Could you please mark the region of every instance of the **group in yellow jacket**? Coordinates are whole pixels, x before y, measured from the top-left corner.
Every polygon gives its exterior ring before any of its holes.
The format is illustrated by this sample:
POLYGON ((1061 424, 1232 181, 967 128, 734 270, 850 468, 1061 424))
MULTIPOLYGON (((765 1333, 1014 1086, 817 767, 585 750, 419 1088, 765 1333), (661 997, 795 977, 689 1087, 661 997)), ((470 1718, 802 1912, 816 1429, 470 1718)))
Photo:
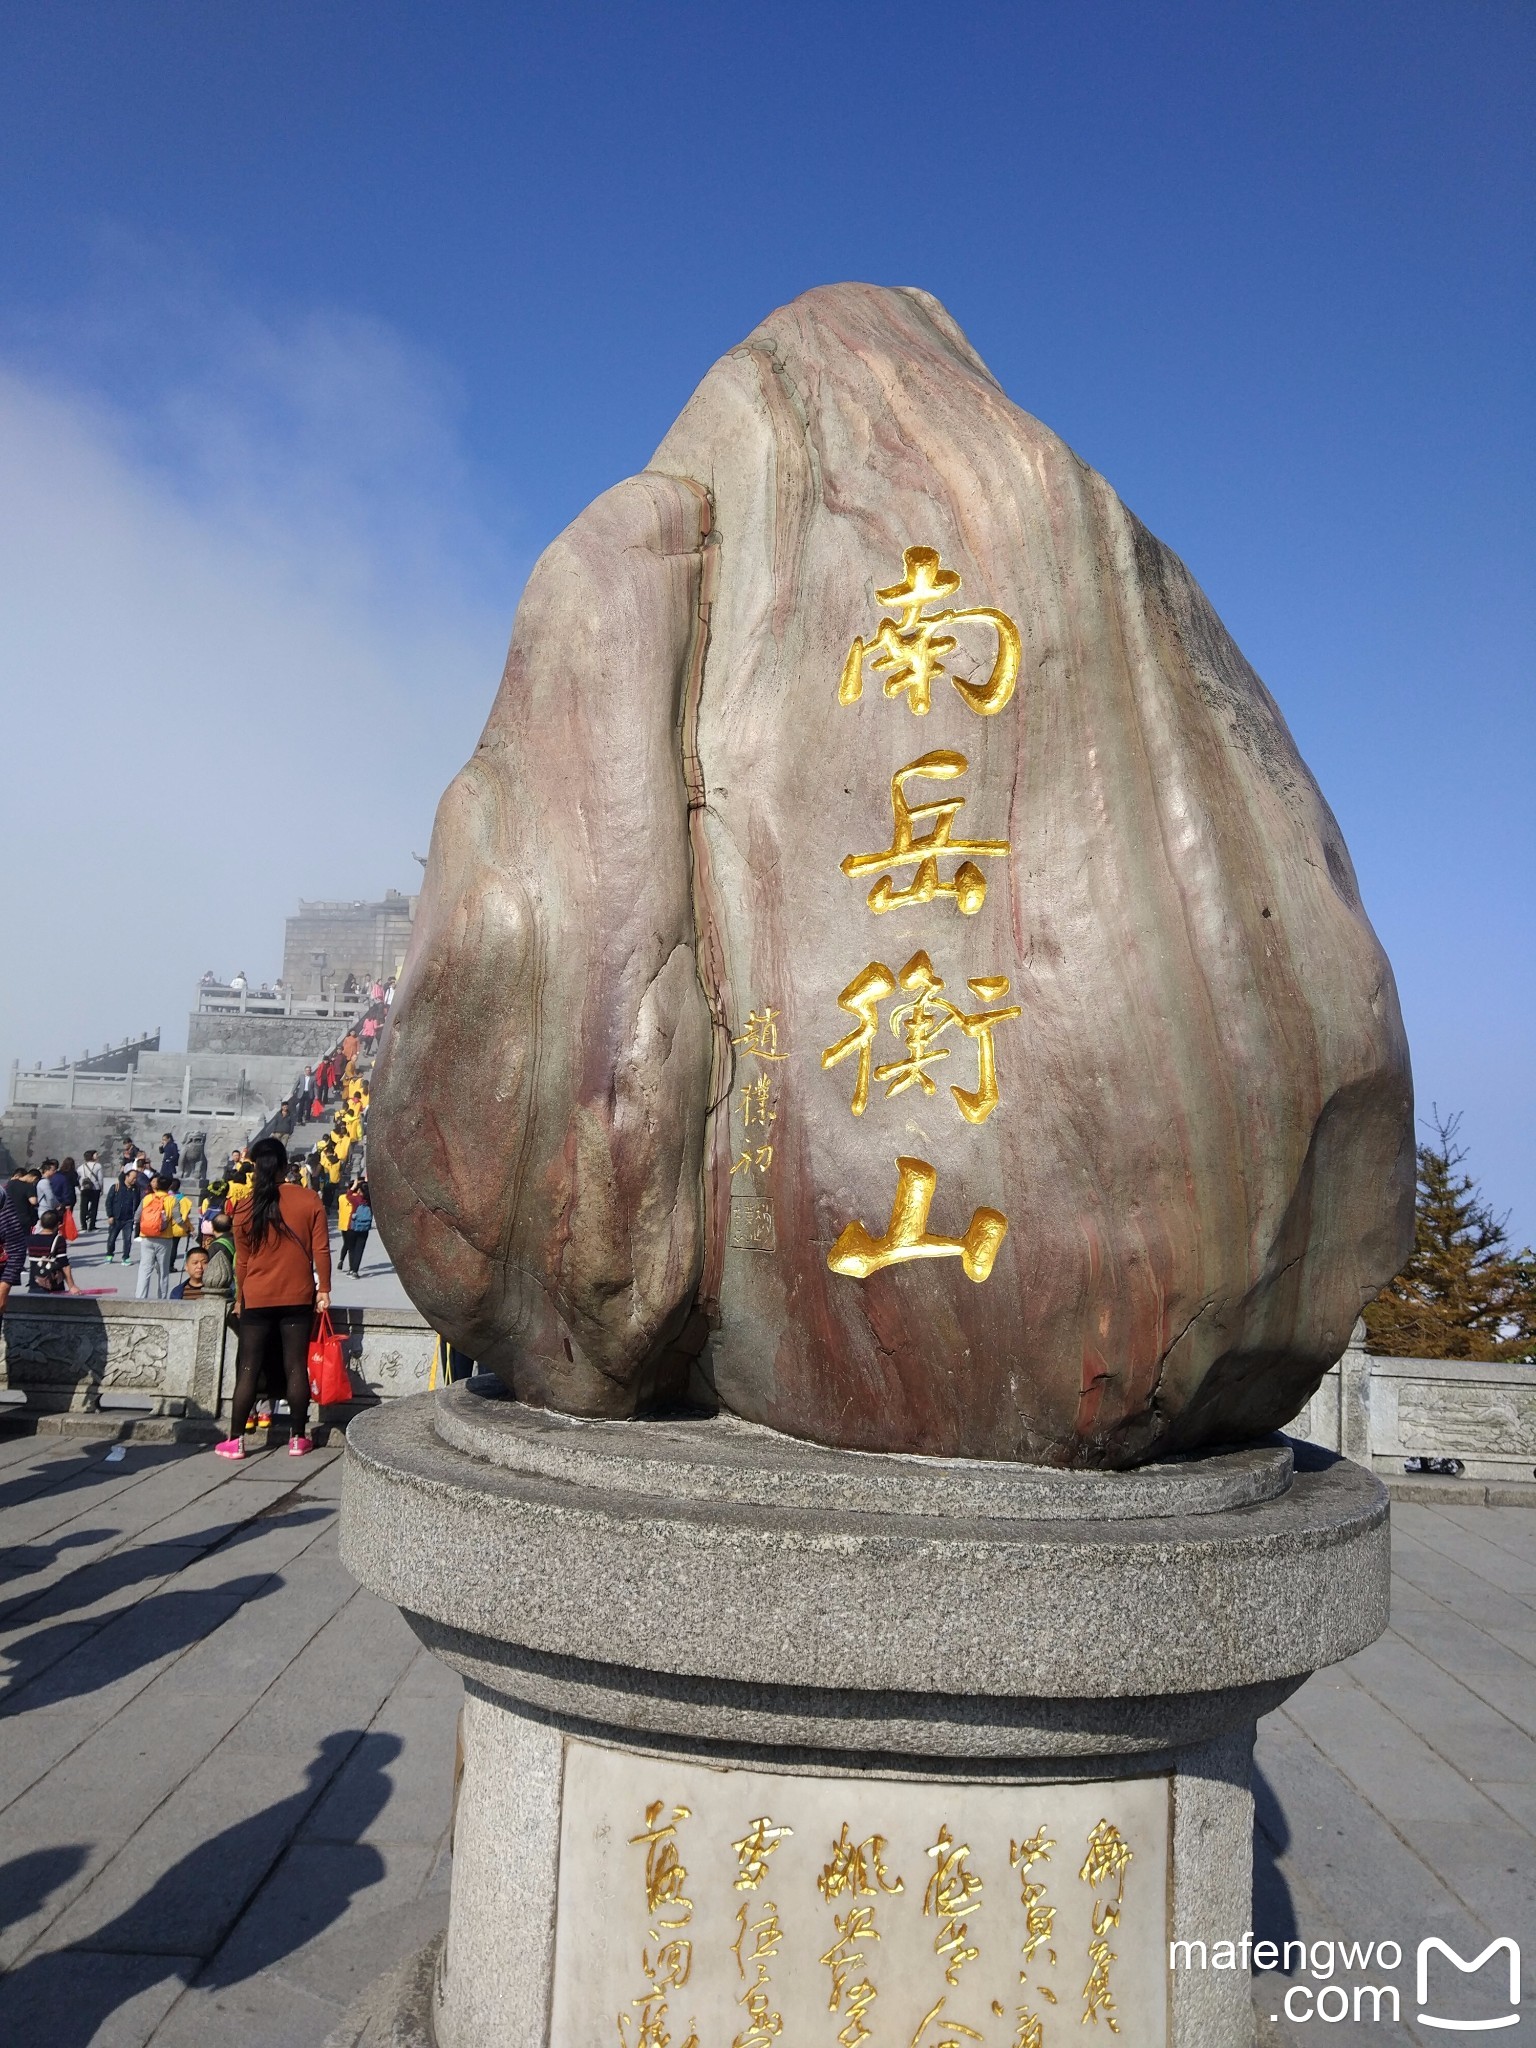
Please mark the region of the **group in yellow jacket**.
POLYGON ((320 1142, 315 1155, 318 1166, 318 1176, 333 1187, 340 1187, 349 1155, 362 1143, 369 1092, 367 1084, 349 1071, 330 1130, 320 1142))
MULTIPOLYGON (((357 1201, 342 1183, 350 1154, 361 1149, 370 1090, 350 1060, 341 1084, 332 1126, 309 1159, 299 1162, 296 1171, 299 1184, 335 1203, 341 1232, 348 1232, 357 1201)), ((195 1219, 191 1199, 183 1196, 176 1204, 169 1234, 177 1236, 193 1235, 221 1213, 232 1215, 239 1203, 251 1193, 253 1175, 249 1160, 238 1148, 231 1158, 226 1177, 210 1183, 195 1219)), ((353 1187, 361 1174, 353 1173, 353 1187)))

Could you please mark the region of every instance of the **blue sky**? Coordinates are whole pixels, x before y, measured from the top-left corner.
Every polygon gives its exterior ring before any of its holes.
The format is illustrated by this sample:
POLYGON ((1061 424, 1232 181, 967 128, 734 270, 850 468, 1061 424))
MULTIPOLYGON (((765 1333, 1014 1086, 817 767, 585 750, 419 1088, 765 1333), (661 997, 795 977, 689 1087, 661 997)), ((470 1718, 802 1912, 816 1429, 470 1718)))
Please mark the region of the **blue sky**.
POLYGON ((1532 1049, 1532 210, 1536 10, 1518 0, 1129 5, 1113 0, 963 6, 424 5, 0 4, 0 649, 12 855, 53 819, 62 917, 12 912, 0 998, 0 1055, 50 1058, 161 1018, 172 1044, 198 971, 276 972, 281 920, 298 896, 411 888, 438 791, 472 746, 495 684, 521 579, 541 547, 602 488, 641 466, 708 365, 775 306, 810 285, 848 277, 924 285, 945 301, 1013 397, 1060 432, 1188 562, 1281 704, 1343 826, 1404 998, 1422 1107, 1463 1108, 1472 1163, 1522 1239, 1536 1234, 1532 1049))

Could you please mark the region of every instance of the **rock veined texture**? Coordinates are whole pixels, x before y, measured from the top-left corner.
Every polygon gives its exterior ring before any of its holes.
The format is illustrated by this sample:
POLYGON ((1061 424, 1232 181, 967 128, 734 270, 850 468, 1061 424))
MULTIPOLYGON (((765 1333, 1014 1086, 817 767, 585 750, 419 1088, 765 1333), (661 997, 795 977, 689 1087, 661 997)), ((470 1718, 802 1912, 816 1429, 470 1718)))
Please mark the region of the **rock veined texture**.
POLYGON ((1009 401, 940 305, 922 292, 841 285, 782 308, 712 369, 644 472, 604 494, 543 554, 520 603, 504 678, 477 752, 441 802, 414 936, 373 1095, 369 1168, 383 1232, 409 1290, 430 1319, 531 1402, 589 1415, 626 1415, 704 1385, 740 1416, 837 1446, 1110 1466, 1267 1432, 1295 1413, 1411 1242, 1412 1138, 1409 1062, 1390 968, 1366 918, 1343 839, 1273 703, 1184 567, 1059 439, 1009 401))

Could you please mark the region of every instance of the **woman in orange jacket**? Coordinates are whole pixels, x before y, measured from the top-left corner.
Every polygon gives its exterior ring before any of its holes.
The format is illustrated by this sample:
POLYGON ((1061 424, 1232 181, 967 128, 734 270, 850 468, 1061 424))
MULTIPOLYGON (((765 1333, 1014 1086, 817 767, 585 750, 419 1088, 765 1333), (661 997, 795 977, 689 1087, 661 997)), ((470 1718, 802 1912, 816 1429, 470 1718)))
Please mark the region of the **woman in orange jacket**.
POLYGON ((276 1138, 263 1138, 251 1146, 252 1190, 233 1212, 238 1322, 238 1345, 230 1437, 214 1447, 217 1455, 236 1460, 244 1456, 243 1433, 257 1393, 266 1346, 274 1336, 280 1343, 291 1420, 290 1455, 306 1455, 312 1447, 307 1431, 309 1393, 307 1355, 315 1310, 329 1308, 331 1273, 329 1234, 323 1205, 313 1192, 287 1181, 287 1149, 276 1138))

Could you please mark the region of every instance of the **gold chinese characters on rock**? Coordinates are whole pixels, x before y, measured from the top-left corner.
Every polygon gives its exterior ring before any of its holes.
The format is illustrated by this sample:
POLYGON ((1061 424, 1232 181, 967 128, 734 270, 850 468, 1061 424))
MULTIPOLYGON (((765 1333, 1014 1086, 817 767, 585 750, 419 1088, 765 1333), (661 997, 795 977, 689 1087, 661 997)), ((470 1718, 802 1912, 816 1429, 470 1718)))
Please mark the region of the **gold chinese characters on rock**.
MULTIPOLYGON (((876 958, 855 972, 836 1000, 855 1026, 822 1050, 823 1070, 854 1060, 850 1111, 863 1118, 877 1085, 888 1102, 913 1089, 932 1097, 941 1085, 932 1070, 968 1047, 975 1052, 973 1086, 941 1074, 959 1117, 969 1126, 983 1125, 1004 1102, 995 1033, 1021 1016, 1021 1005, 1000 1001, 1010 993, 1009 977, 988 968, 959 976, 978 1007, 955 1001, 928 950, 918 949, 898 972, 876 958), (890 1002, 886 1022, 900 1049, 898 1056, 876 1064, 881 1005, 890 1002)), ((884 694, 922 718, 933 710, 936 687, 951 684, 959 705, 978 717, 996 716, 1013 701, 1023 648, 1014 619, 994 607, 940 608, 960 590, 962 578, 931 547, 905 547, 902 579, 875 591, 881 607, 896 614, 848 649, 838 689, 839 704, 855 706, 863 699, 866 672, 882 680, 884 694), (946 627, 968 625, 989 638, 990 666, 984 675, 963 674, 953 660, 962 643, 946 627)), ((988 905, 988 878, 981 864, 1009 855, 1012 843, 958 825, 967 795, 927 796, 922 784, 955 784, 970 771, 969 757, 953 747, 929 749, 897 770, 889 782, 892 822, 889 846, 846 854, 840 869, 853 882, 871 879, 863 904, 871 915, 954 912, 975 920, 988 905)), ((965 1276, 978 1284, 988 1279, 1008 1228, 1007 1216, 995 1206, 978 1207, 958 1235, 929 1229, 930 1209, 938 1193, 938 1167, 922 1158, 898 1157, 890 1218, 878 1233, 859 1218, 846 1222, 827 1256, 832 1272, 861 1281, 890 1266, 916 1259, 958 1258, 965 1276)))
MULTIPOLYGON (((784 2031, 784 2019, 775 2002, 772 1973, 784 1940, 778 1907, 771 1898, 754 1898, 750 1904, 744 1898, 737 1909, 737 1930, 733 1951, 744 1987, 737 2002, 746 2012, 746 2022, 733 2038, 730 2048, 769 2048, 784 2031)), ((743 1835, 730 1844, 739 1862, 733 1889, 745 1893, 759 1894, 778 1846, 793 1834, 793 1829, 775 1824, 768 1814, 751 1819, 743 1835)))
POLYGON ((637 1754, 571 1738, 564 1768, 550 2048, 915 2048, 1065 2048, 1065 2043, 1114 2040, 1119 2048, 1168 2048, 1169 1781, 1166 1777, 1058 1784, 800 1776, 637 1754))
POLYGON ((674 2033, 670 2010, 672 1995, 689 1984, 693 1966, 693 1940, 682 1932, 691 1924, 695 1904, 685 1891, 689 1876, 679 1848, 678 1827, 692 1817, 687 1805, 668 1807, 660 1798, 646 1806, 643 1828, 630 1838, 630 1847, 643 1847, 645 1858, 643 1886, 649 1929, 640 1957, 638 1992, 617 2015, 618 2038, 628 2048, 699 2048, 697 2031, 691 2020, 685 2034, 674 2033))
POLYGON ((827 2010, 843 2019, 837 2037, 840 2048, 859 2048, 873 2036, 869 2019, 878 1994, 871 1968, 873 1945, 882 1939, 876 1913, 881 1894, 895 1897, 905 1891, 904 1879, 890 1876, 885 1864, 886 1837, 875 1833, 860 1841, 851 1840, 849 1825, 845 1820, 817 1881, 817 1889, 833 1913, 834 1941, 819 1959, 831 1978, 827 2010))
POLYGON ((1109 1935, 1121 1925, 1125 1878, 1134 1855, 1117 1827, 1106 1819, 1100 1819, 1089 1835, 1085 1859, 1078 1878, 1097 1892, 1114 1884, 1113 1896, 1095 1900, 1088 1952, 1090 1971, 1082 1993, 1084 2023, 1102 2020, 1113 2034, 1121 2031, 1111 1981, 1111 1967, 1119 1958, 1109 1943, 1109 1935))
POLYGON ((1017 626, 1004 612, 984 607, 948 611, 929 608, 960 590, 962 577, 942 565, 938 552, 925 546, 904 549, 904 579, 875 593, 882 608, 897 612, 896 619, 882 622, 870 641, 856 636, 846 657, 839 688, 839 702, 850 705, 861 698, 866 664, 882 677, 886 697, 907 696, 909 710, 920 717, 930 712, 934 682, 949 680, 964 702, 980 716, 994 715, 1005 708, 1013 694, 1020 664, 1021 644, 1017 626), (968 621, 981 622, 996 635, 996 653, 989 676, 979 685, 945 669, 941 658, 956 651, 958 642, 939 628, 968 621))
POLYGON ((918 780, 951 781, 968 772, 968 758, 952 750, 936 749, 899 769, 891 779, 892 845, 879 851, 845 856, 840 865, 844 874, 854 879, 883 868, 915 870, 911 882, 896 887, 891 873, 883 874, 868 891, 867 906, 876 916, 949 898, 961 915, 975 916, 985 904, 988 881, 971 856, 991 859, 1009 853, 1008 841, 954 838, 954 825, 967 799, 961 796, 912 803, 908 786, 918 780), (940 863, 958 859, 958 865, 945 874, 940 863))
MULTIPOLYGON (((1058 1845, 1043 1824, 1008 1848, 1008 1866, 1020 1881, 1017 1906, 1003 1908, 992 1933, 1021 1990, 1013 2002, 972 1992, 966 1976, 983 1958, 981 1919, 988 1890, 970 1843, 943 1820, 922 1854, 930 1868, 920 1906, 932 1964, 919 1972, 916 1994, 908 1971, 892 2012, 881 2007, 886 1912, 908 1892, 887 1836, 875 1831, 859 1837, 845 1819, 813 1882, 820 1901, 819 1966, 837 2048, 860 2048, 878 2037, 930 2048, 995 2043, 997 2048, 1047 2048, 1058 1996, 1044 1975, 1056 1969, 1056 1908, 1037 1869, 1058 1845)), ((710 1976, 715 1958, 698 1944, 697 1931, 710 1917, 697 1911, 678 1830, 693 1817, 690 1806, 654 1799, 644 1809, 644 1824, 628 1841, 644 1852, 643 1890, 649 1932, 640 1956, 638 1990, 614 2017, 620 2048, 701 2048, 696 2023, 679 2021, 675 1994, 710 1976)), ((802 1981, 803 1960, 785 1929, 805 1921, 799 1890, 813 1867, 801 1860, 798 1878, 775 1861, 797 1830, 764 1812, 749 1819, 730 1843, 736 1901, 728 1949, 737 1988, 732 1998, 739 2020, 729 2048, 772 2048, 789 2030, 775 1972, 788 1989, 802 1981)), ((1080 2021, 1122 2031, 1110 1975, 1117 1958, 1108 1937, 1121 1923, 1126 1875, 1135 1856, 1117 1825, 1102 1817, 1089 1832, 1078 1878, 1093 1902, 1080 2021)), ((912 1954, 910 1932, 896 1950, 912 1954)))
MULTIPOLYGON (((937 1042, 952 1026, 975 1044, 977 1055, 976 1088, 950 1087, 960 1115, 973 1125, 985 1122, 1000 1102, 993 1032, 1000 1023, 1020 1017, 1019 1005, 967 1014, 949 1000, 926 952, 918 951, 901 969, 899 986, 912 998, 891 1008, 888 1029, 904 1044, 905 1056, 873 1069, 873 1079, 884 1082, 887 1100, 916 1084, 931 1096, 937 1086, 926 1069, 950 1057, 951 1048, 937 1042)), ((838 1004, 858 1020, 855 1029, 822 1054, 822 1066, 828 1069, 855 1052, 859 1061, 851 1105, 853 1115, 862 1115, 867 1107, 880 1003, 897 991, 897 982, 886 965, 872 961, 840 994, 838 1004)), ((1008 977, 973 977, 966 985, 984 1002, 1009 993, 1008 977)))
POLYGON ((775 1153, 774 1135, 779 1115, 779 1069, 789 1056, 780 1041, 781 1013, 774 1006, 752 1008, 741 1030, 730 1039, 736 1058, 730 1169, 731 1203, 730 1242, 739 1249, 772 1252, 776 1247, 776 1232, 770 1179, 775 1153))
POLYGON ((1031 1875, 1037 1865, 1050 1861, 1050 1851, 1058 1845, 1043 1825, 1021 1842, 1010 1841, 1009 1863, 1019 1877, 1021 1906, 1024 1914, 1024 1936, 1020 1950, 1019 1986, 1024 1987, 1024 2001, 1015 2009, 1015 2029, 1011 2048, 1045 2048, 1044 2018, 1037 2009, 1031 2009, 1030 1999, 1036 1996, 1053 2006, 1058 2002, 1055 1990, 1042 1979, 1043 1966, 1036 1961, 1043 1951, 1044 1963, 1054 1970, 1058 1958, 1052 1944, 1058 1907, 1048 1899, 1046 1881, 1031 1875), (1035 1982, 1031 1985, 1031 1971, 1035 1971, 1035 1982))

